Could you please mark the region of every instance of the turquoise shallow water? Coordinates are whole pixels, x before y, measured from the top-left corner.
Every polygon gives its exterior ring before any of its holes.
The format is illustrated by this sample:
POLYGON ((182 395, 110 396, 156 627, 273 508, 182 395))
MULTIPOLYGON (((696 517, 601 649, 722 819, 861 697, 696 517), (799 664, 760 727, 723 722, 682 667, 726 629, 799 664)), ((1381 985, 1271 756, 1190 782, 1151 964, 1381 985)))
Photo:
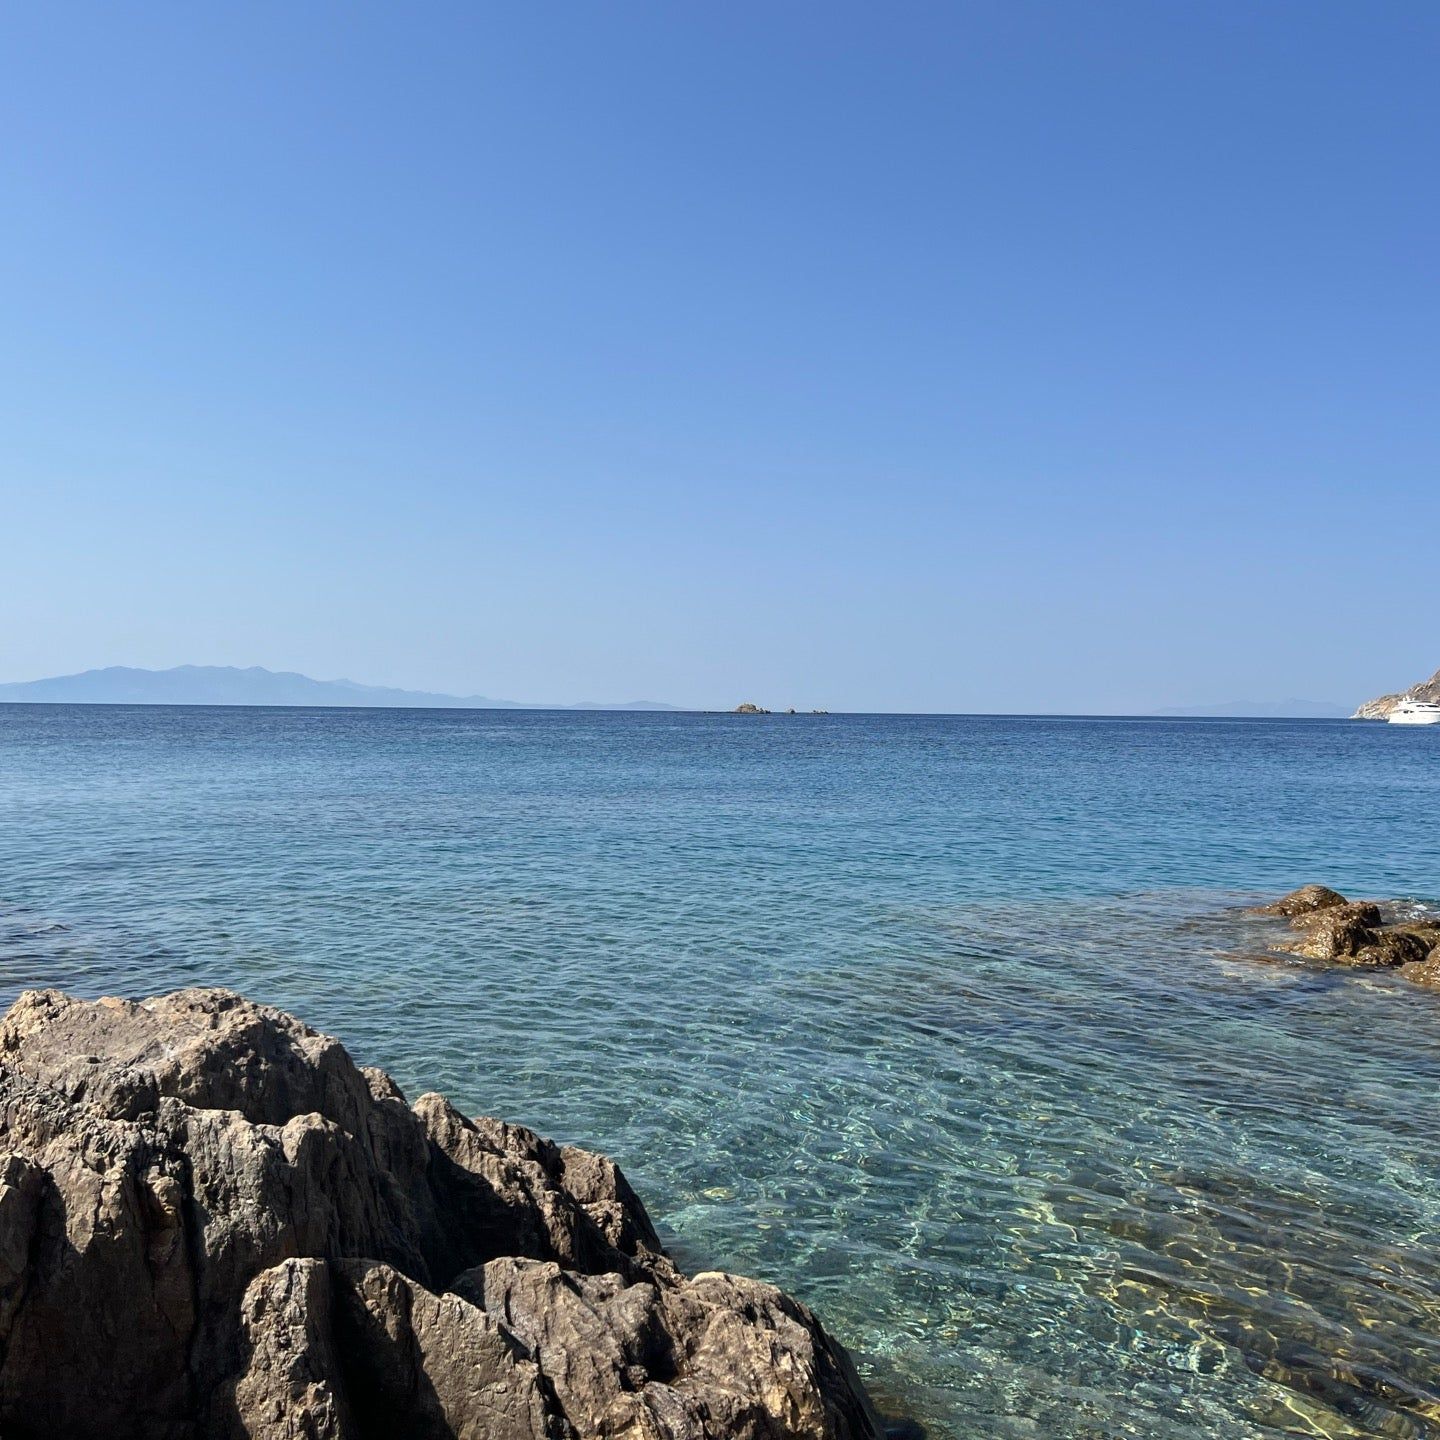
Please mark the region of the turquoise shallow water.
POLYGON ((1440 902, 1440 733, 1344 723, 96 708, 0 706, 0 1000, 34 984, 135 995, 186 984, 224 984, 293 1009, 402 1081, 612 1152, 626 1167, 682 1260, 761 1273, 809 1299, 858 1354, 878 1394, 943 1438, 1440 1434, 1440 997, 1386 977, 1367 979, 1244 958, 1266 935, 1234 907, 1312 879, 1360 894, 1440 902))

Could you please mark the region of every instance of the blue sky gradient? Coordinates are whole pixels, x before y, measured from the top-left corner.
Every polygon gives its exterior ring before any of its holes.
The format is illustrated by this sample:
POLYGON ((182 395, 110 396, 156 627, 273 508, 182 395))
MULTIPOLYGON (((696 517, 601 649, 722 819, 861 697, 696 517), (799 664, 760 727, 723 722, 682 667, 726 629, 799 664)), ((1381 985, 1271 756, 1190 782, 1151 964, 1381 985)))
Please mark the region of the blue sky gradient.
POLYGON ((0 25, 0 294, 0 475, 9 540, 0 574, 0 680, 103 665, 258 664, 380 684, 537 700, 656 698, 703 707, 755 700, 835 709, 1126 712, 1244 698, 1356 701, 1440 666, 1434 537, 1440 532, 1439 6, 1287 0, 816 4, 11 6, 0 25))

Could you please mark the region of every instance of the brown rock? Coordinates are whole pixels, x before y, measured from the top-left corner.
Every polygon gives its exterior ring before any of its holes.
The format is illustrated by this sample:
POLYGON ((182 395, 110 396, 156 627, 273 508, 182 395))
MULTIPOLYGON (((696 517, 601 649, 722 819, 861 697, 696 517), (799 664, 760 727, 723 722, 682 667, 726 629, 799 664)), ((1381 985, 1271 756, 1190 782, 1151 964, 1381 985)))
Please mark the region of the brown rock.
POLYGON ((1423 984, 1440 984, 1440 965, 1430 968, 1431 961, 1440 946, 1440 921, 1428 918, 1385 925, 1380 907, 1372 902, 1351 902, 1323 886, 1307 886, 1251 913, 1287 917, 1299 937, 1278 942, 1275 948, 1314 960, 1330 962, 1356 968, 1397 969, 1406 977, 1423 984))
POLYGON ((1337 892, 1322 885, 1312 884, 1301 887, 1266 905, 1255 908, 1252 913, 1290 918, 1347 904, 1345 897, 1337 892))
POLYGON ((342 1389, 342 1363, 333 1343, 334 1325, 329 1266, 323 1259, 288 1260, 255 1276, 241 1301, 242 1338, 246 1356, 244 1372, 232 1382, 228 1408, 245 1418, 245 1433, 253 1440, 347 1440, 358 1433, 350 1404, 342 1389))
POLYGON ((339 1298, 339 1350, 347 1357, 364 1356, 364 1363, 345 1365, 346 1385, 356 1409, 367 1418, 363 1434, 453 1436, 466 1439, 560 1440, 566 1433, 548 1398, 546 1378, 515 1342, 513 1335, 478 1307, 454 1293, 434 1294, 387 1266, 348 1260, 332 1266, 339 1298))
POLYGON ((812 1313, 770 1285, 711 1272, 674 1285, 624 1284, 617 1275, 576 1277, 549 1263, 502 1258, 456 1283, 520 1339, 542 1368, 569 1423, 579 1435, 675 1436, 690 1440, 787 1440, 791 1437, 866 1434, 867 1414, 855 1401, 864 1393, 845 1353, 825 1337, 812 1313))
POLYGON ((1412 982, 1427 986, 1440 988, 1440 943, 1432 948, 1424 959, 1403 965, 1398 973, 1412 982))
POLYGON ((1425 937, 1405 927, 1385 927, 1373 933, 1373 939, 1356 954, 1354 964, 1383 968, 1394 968, 1424 961, 1431 950, 1431 945, 1425 937))
POLYGON ((1368 902, 1349 902, 1307 914, 1297 915, 1291 922, 1292 928, 1301 931, 1301 937, 1279 947, 1311 959, 1337 961, 1343 963, 1366 963, 1358 957, 1376 946, 1381 917, 1378 907, 1368 902))
POLYGON ((284 1014, 217 990, 181 992, 142 1003, 77 1001, 56 992, 27 992, 0 1023, 0 1434, 72 1440, 184 1440, 242 1435, 277 1440, 366 1440, 377 1434, 493 1440, 568 1440, 613 1433, 607 1415, 634 1414, 636 1440, 752 1436, 757 1440, 875 1440, 878 1425, 847 1358, 804 1307, 754 1282, 681 1276, 663 1253, 643 1207, 612 1162, 494 1120, 467 1120, 436 1095, 409 1106, 387 1076, 356 1067, 340 1045, 284 1014), (616 1376, 653 1401, 646 1420, 616 1376))
POLYGON ((1440 945, 1440 921, 1426 919, 1398 923, 1387 928, 1390 932, 1413 937, 1421 943, 1426 953, 1440 945))

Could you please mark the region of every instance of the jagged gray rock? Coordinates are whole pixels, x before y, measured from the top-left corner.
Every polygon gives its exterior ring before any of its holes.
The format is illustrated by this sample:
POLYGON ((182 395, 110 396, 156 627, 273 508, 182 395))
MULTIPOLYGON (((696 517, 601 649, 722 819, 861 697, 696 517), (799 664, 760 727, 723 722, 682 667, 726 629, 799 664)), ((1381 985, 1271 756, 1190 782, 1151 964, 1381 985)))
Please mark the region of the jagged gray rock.
POLYGON ((497 1120, 469 1120, 435 1094, 409 1105, 384 1073, 357 1068, 340 1044, 283 1013, 221 990, 190 990, 141 1002, 76 1000, 54 991, 26 992, 0 1023, 0 1433, 8 1440, 195 1440, 209 1436, 278 1440, 371 1440, 382 1435, 480 1440, 876 1440, 882 1429, 848 1358, 806 1308, 765 1284, 711 1273, 685 1278, 664 1254, 643 1207, 613 1162, 497 1120))

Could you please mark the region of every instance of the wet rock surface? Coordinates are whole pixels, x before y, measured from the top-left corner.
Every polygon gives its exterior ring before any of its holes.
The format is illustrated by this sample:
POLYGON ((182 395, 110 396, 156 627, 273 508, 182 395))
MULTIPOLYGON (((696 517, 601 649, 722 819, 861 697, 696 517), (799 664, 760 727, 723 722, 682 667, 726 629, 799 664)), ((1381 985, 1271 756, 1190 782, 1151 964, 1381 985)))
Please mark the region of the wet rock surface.
POLYGON ((469 1120, 435 1094, 409 1105, 388 1076, 355 1066, 341 1045, 285 1014, 219 990, 188 990, 142 1002, 74 1000, 56 991, 27 992, 0 1023, 0 1432, 9 1440, 105 1436, 171 1440, 246 1436, 277 1440, 358 1440, 397 1435, 475 1440, 579 1440, 593 1435, 664 1440, 875 1440, 882 1429, 846 1354, 805 1307, 767 1284, 715 1273, 684 1277, 664 1254, 643 1207, 613 1162, 492 1119, 469 1120))
POLYGON ((1393 970, 1418 983, 1433 985, 1440 983, 1440 920, 1420 919, 1386 920, 1384 908, 1376 902, 1352 901, 1322 885, 1307 885, 1254 910, 1254 914, 1288 919, 1290 933, 1276 938, 1272 948, 1311 960, 1361 969, 1393 970))

